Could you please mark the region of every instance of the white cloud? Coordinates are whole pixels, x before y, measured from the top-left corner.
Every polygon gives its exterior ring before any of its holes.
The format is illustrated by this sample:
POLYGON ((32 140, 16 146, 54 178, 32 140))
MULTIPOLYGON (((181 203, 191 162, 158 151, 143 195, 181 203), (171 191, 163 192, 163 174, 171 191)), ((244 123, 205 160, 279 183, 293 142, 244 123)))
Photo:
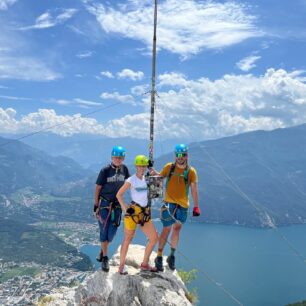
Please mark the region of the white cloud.
POLYGON ((249 56, 240 60, 236 65, 239 69, 246 72, 257 66, 256 65, 255 62, 261 58, 261 56, 252 55, 250 56, 249 56))
MULTIPOLYGON (((155 130, 157 137, 165 139, 170 138, 197 140, 216 138, 259 129, 270 130, 276 128, 306 123, 306 85, 305 72, 301 71, 288 72, 282 69, 268 69, 265 74, 257 77, 250 74, 246 75, 224 75, 221 79, 213 80, 202 78, 191 80, 182 74, 170 73, 160 75, 158 79, 159 96, 156 101, 155 130)), ((54 133, 69 135, 75 133, 89 133, 100 134, 117 137, 128 136, 143 138, 149 134, 150 96, 146 95, 142 99, 141 107, 138 114, 128 114, 105 123, 105 126, 100 125, 93 119, 84 118, 79 114, 72 116, 65 116, 57 115, 54 110, 42 110, 26 115, 19 120, 16 119, 16 111, 12 109, 0 109, 0 130, 4 132, 30 132, 74 118, 76 119, 68 124, 52 129, 54 133)), ((131 95, 124 96, 116 93, 102 93, 101 98, 118 100, 125 103, 135 103, 131 95)), ((76 102, 85 101, 80 99, 76 102)))
POLYGON ((100 107, 102 106, 102 103, 94 102, 95 101, 90 101, 78 98, 76 98, 72 100, 58 99, 60 100, 51 101, 53 100, 49 101, 52 103, 53 102, 60 105, 69 105, 78 106, 82 108, 100 107))
POLYGON ((121 118, 112 120, 107 124, 105 126, 105 133, 110 137, 114 137, 114 138, 123 136, 127 136, 139 138, 143 138, 149 135, 149 119, 150 121, 149 113, 141 113, 139 114, 131 115, 127 115, 121 118), (121 129, 124 129, 128 127, 130 131, 121 131, 121 129))
MULTIPOLYGON (((173 53, 179 54, 184 57, 201 52, 204 48, 217 49, 233 45, 241 42, 249 38, 261 36, 264 33, 257 29, 255 24, 256 17, 248 13, 249 7, 237 2, 228 2, 220 3, 212 1, 203 2, 192 0, 183 0, 179 1, 169 0, 165 0, 159 4, 158 11, 158 27, 157 32, 158 48, 166 50, 173 53)), ((97 2, 96 3, 84 1, 87 8, 91 13, 95 15, 103 30, 108 33, 115 33, 133 39, 142 41, 146 45, 148 50, 151 50, 152 42, 153 7, 152 1, 134 0, 129 0, 127 3, 111 7, 97 2)))
MULTIPOLYGON (((260 129, 270 130, 275 128, 286 127, 306 122, 306 86, 302 71, 294 71, 290 73, 284 70, 268 69, 264 75, 258 77, 251 75, 226 75, 222 78, 214 81, 204 78, 189 80, 181 74, 171 73, 160 75, 158 79, 159 95, 156 104, 156 130, 159 136, 165 138, 187 138, 194 140, 215 138, 260 129)), ((109 122, 109 128, 118 132, 117 137, 132 135, 141 138, 148 133, 149 125, 150 97, 146 96, 143 100, 144 112, 136 115, 129 115, 109 122)))
POLYGON ((0 130, 4 133, 15 133, 18 129, 18 123, 16 119, 15 120, 16 112, 13 108, 10 108, 4 109, 0 107, 0 130))
POLYGON ((43 62, 38 59, 33 58, 29 57, 28 58, 24 57, 4 56, 6 57, 0 57, 0 79, 13 79, 39 81, 51 81, 57 79, 61 77, 61 75, 50 68, 43 62))
POLYGON ((123 69, 122 71, 117 73, 117 77, 120 79, 130 79, 134 81, 138 80, 142 80, 144 76, 144 73, 141 71, 134 71, 130 69, 123 69))
POLYGON ((106 77, 109 78, 114 78, 114 75, 109 71, 101 71, 100 73, 101 75, 106 77))
POLYGON ((135 105, 137 104, 135 102, 133 96, 129 95, 121 95, 117 92, 110 93, 104 92, 99 96, 103 99, 108 100, 115 100, 119 101, 123 103, 135 105))
POLYGON ((184 74, 180 73, 176 73, 172 72, 173 73, 166 73, 158 76, 159 83, 158 86, 168 85, 169 86, 183 86, 187 84, 186 76, 184 74))
POLYGON ((68 28, 73 32, 80 35, 85 36, 86 36, 86 33, 85 32, 81 30, 77 27, 73 25, 67 25, 67 29, 68 28))
MULTIPOLYGON (((0 95, 0 98, 10 100, 18 100, 16 101, 21 100, 32 100, 31 98, 19 97, 14 96, 10 96, 0 95)), ((1 89, 1 85, 0 87, 1 89)))
POLYGON ((92 118, 85 118, 80 114, 76 114, 71 116, 67 115, 63 116, 58 114, 52 109, 40 109, 36 112, 27 114, 19 120, 16 119, 17 112, 13 108, 4 109, 0 107, 0 130, 4 133, 29 133, 41 130, 47 130, 56 134, 67 136, 80 133, 95 134, 104 134, 105 132, 104 127, 92 118))
POLYGON ((86 77, 86 74, 82 74, 78 73, 79 74, 75 74, 75 77, 80 78, 82 78, 86 77))
POLYGON ((59 24, 61 24, 72 17, 78 11, 75 9, 58 9, 54 10, 49 10, 46 12, 40 15, 36 20, 34 25, 22 27, 21 26, 20 30, 43 29, 53 27, 59 24))
POLYGON ((139 86, 135 86, 131 88, 131 93, 134 95, 138 96, 148 94, 151 92, 151 87, 150 89, 148 85, 137 85, 139 86))
MULTIPOLYGON (((141 71, 134 71, 130 69, 124 69, 121 71, 116 73, 117 78, 120 79, 130 79, 134 81, 141 80, 143 79, 144 75, 145 74, 141 71)), ((114 74, 112 72, 108 71, 101 71, 100 74, 108 78, 114 78, 114 74)))
POLYGON ((13 5, 16 1, 17 3, 17 0, 0 0, 0 10, 7 10, 9 6, 13 5))
POLYGON ((62 76, 52 68, 50 64, 55 61, 55 53, 49 50, 47 57, 43 58, 34 57, 32 50, 35 49, 35 54, 36 52, 37 45, 32 43, 24 33, 12 29, 7 22, 0 22, 0 79, 13 79, 33 81, 48 81, 57 79, 62 76))
POLYGON ((81 59, 90 57, 95 53, 92 51, 83 51, 85 52, 81 52, 76 55, 77 57, 81 59))

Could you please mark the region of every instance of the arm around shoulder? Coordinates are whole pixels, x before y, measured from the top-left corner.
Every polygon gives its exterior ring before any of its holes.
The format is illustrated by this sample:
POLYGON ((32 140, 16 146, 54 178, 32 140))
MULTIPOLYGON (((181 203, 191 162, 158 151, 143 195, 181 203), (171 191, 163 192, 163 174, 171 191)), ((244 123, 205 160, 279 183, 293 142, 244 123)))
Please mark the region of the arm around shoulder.
POLYGON ((156 169, 152 167, 149 169, 150 176, 151 175, 152 176, 156 175, 160 175, 160 173, 156 171, 156 169))
POLYGON ((150 168, 150 175, 155 175, 159 176, 164 177, 168 176, 172 163, 169 163, 165 165, 160 172, 156 171, 154 167, 150 168))

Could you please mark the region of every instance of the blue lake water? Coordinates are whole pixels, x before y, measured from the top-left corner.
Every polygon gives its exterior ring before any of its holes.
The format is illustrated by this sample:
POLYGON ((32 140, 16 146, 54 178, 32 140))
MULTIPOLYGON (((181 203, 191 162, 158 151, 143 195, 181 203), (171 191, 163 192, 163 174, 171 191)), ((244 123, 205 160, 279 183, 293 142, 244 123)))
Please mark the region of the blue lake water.
MULTIPOLYGON (((192 223, 187 223, 182 230, 178 250, 176 255, 177 261, 177 267, 188 271, 194 268, 198 269, 197 278, 190 284, 189 288, 197 287, 199 299, 198 305, 223 306, 239 305, 222 290, 221 286, 224 288, 245 306, 280 306, 306 299, 306 262, 296 254, 295 250, 306 259, 306 225, 300 225, 281 228, 277 230, 269 229, 254 229, 232 226, 212 225, 192 223), (281 234, 294 246, 294 250, 282 239, 281 234), (215 282, 210 281, 209 277, 213 278, 215 282)), ((85 245, 80 250, 90 256, 98 269, 100 267, 94 259, 100 250, 99 246, 85 245)), ((110 247, 110 256, 115 252, 122 240, 123 225, 121 226, 116 237, 110 247)), ((132 243, 145 244, 145 238, 141 231, 138 231, 132 243)), ((165 255, 170 251, 167 244, 165 251, 165 255)), ((160 223, 156 221, 157 228, 160 229, 160 223)))

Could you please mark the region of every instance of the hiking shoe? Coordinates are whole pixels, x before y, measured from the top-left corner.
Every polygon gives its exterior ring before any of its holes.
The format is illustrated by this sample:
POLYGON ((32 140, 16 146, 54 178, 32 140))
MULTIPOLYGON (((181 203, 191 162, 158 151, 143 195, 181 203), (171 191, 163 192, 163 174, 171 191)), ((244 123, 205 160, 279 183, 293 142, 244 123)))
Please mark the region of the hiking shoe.
POLYGON ((96 259, 98 262, 102 262, 103 255, 103 251, 101 250, 99 254, 96 258, 96 259))
POLYGON ((163 257, 161 256, 157 256, 154 261, 155 262, 155 266, 157 270, 158 271, 162 272, 164 271, 163 262, 163 257))
POLYGON ((140 269, 143 271, 158 272, 157 268, 155 267, 150 266, 149 264, 145 265, 143 263, 140 265, 140 269))
POLYGON ((121 266, 119 266, 118 273, 119 271, 120 275, 127 275, 128 273, 128 272, 125 265, 121 266))
POLYGON ((108 272, 109 270, 109 265, 108 258, 107 256, 103 256, 102 258, 101 267, 103 271, 108 272))
POLYGON ((169 255, 167 258, 168 267, 172 270, 175 270, 175 256, 173 255, 169 255))

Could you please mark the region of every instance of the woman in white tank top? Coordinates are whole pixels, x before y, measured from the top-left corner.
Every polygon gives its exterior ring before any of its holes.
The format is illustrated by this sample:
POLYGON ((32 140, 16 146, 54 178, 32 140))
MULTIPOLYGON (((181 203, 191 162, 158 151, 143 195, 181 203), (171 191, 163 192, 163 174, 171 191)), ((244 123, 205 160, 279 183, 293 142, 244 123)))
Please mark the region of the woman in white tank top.
POLYGON ((146 236, 149 241, 146 246, 143 261, 140 267, 142 270, 146 270, 156 272, 156 268, 149 265, 149 259, 154 247, 158 240, 158 235, 154 226, 151 220, 150 208, 148 206, 147 185, 144 174, 148 164, 148 158, 143 155, 137 155, 135 161, 136 173, 127 179, 124 184, 117 193, 117 197, 122 209, 125 213, 124 220, 124 239, 121 246, 119 273, 122 274, 127 274, 127 272, 124 265, 129 246, 134 236, 137 226, 140 225, 140 228, 146 236), (123 199, 123 195, 129 188, 130 190, 132 201, 128 206, 123 199))

